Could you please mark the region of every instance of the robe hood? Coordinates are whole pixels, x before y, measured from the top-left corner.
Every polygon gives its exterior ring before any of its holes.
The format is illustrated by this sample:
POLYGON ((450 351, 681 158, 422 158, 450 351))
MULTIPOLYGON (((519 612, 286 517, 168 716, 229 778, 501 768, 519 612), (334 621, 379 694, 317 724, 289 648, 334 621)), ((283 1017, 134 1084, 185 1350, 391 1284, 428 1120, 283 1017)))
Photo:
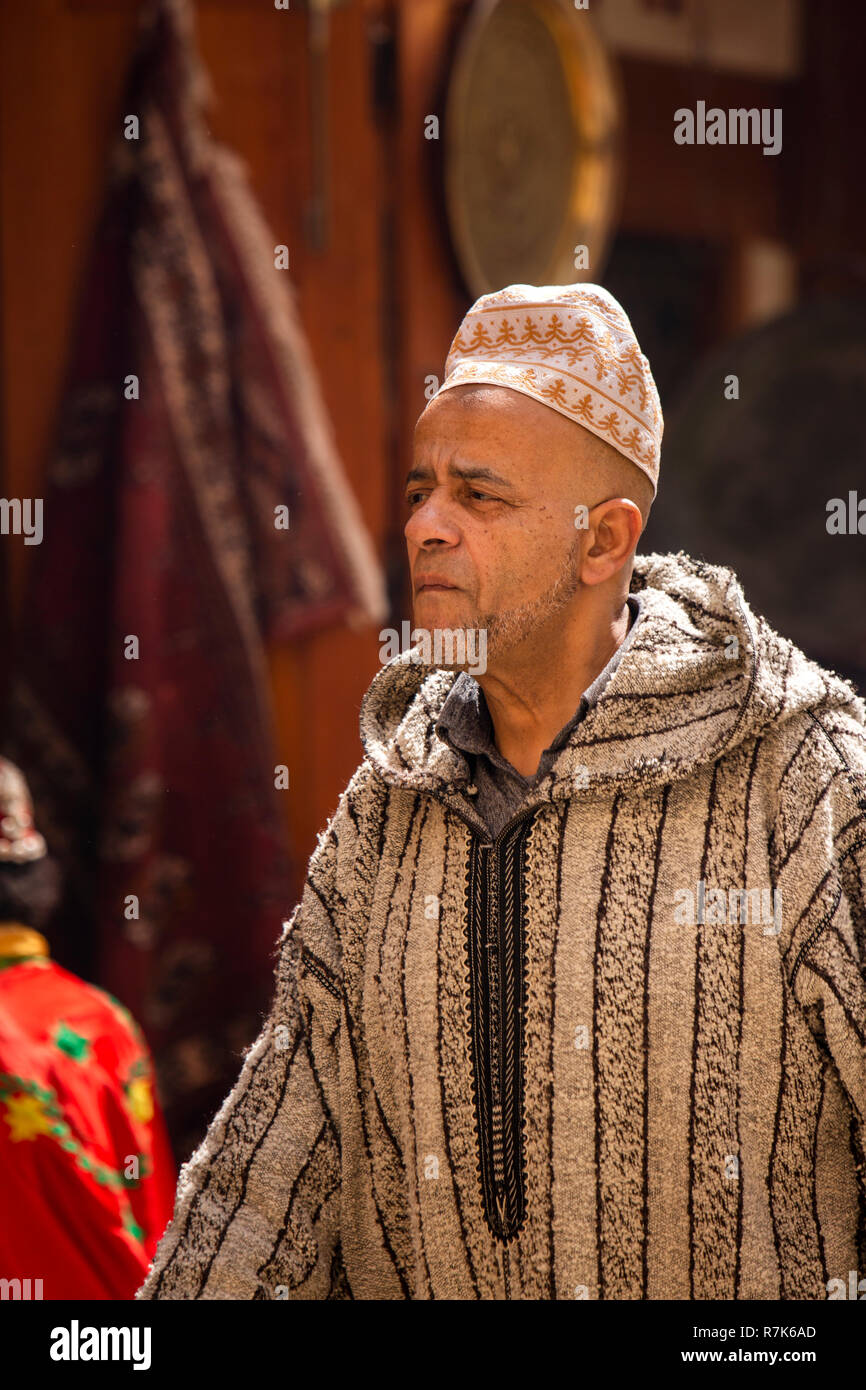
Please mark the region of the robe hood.
MULTIPOLYGON (((735 572, 679 553, 636 555, 630 589, 644 596, 641 623, 608 684, 528 798, 530 802, 675 782, 726 755, 743 741, 758 737, 801 714, 845 706, 858 722, 866 725, 866 706, 849 682, 820 666, 751 611, 735 572)), ((387 663, 372 680, 361 704, 360 729, 366 756, 380 777, 391 786, 459 795, 469 782, 468 761, 435 733, 435 722, 459 672, 420 664, 405 651, 387 663)))

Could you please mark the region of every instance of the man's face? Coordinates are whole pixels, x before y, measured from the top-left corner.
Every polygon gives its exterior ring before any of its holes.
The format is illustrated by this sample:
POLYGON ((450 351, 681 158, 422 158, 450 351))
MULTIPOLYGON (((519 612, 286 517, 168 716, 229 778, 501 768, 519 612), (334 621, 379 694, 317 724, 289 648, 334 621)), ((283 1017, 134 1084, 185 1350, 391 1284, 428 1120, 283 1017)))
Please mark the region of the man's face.
POLYGON ((416 425, 413 467, 405 489, 410 516, 405 528, 412 582, 414 625, 423 629, 486 629, 488 654, 493 657, 527 642, 543 623, 554 621, 579 587, 577 575, 581 532, 574 528, 574 506, 580 501, 592 506, 593 499, 580 495, 582 429, 556 412, 506 387, 456 387, 431 401, 416 425), (440 579, 453 587, 425 587, 425 582, 440 579))

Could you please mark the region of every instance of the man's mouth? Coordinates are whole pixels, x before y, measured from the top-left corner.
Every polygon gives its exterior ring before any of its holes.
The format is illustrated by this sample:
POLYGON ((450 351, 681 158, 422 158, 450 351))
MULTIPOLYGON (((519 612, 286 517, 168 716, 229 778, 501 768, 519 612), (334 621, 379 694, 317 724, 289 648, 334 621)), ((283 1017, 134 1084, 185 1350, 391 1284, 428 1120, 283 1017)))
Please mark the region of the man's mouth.
POLYGON ((425 580, 416 586, 416 594, 423 592, 432 592, 456 590, 457 586, 445 581, 437 580, 425 580))

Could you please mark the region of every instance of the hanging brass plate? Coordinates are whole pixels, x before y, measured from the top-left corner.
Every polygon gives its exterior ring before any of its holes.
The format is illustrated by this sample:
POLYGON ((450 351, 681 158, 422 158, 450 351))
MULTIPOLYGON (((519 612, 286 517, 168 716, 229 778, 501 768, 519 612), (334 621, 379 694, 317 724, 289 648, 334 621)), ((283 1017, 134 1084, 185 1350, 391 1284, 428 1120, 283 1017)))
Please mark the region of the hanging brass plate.
POLYGON ((475 297, 510 283, 557 284, 599 280, 619 202, 622 105, 618 79, 587 10, 576 10, 571 0, 478 0, 462 36, 447 96, 445 139, 445 187, 447 208, 455 251, 467 285, 475 297), (580 248, 587 247, 588 265, 583 266, 580 248))

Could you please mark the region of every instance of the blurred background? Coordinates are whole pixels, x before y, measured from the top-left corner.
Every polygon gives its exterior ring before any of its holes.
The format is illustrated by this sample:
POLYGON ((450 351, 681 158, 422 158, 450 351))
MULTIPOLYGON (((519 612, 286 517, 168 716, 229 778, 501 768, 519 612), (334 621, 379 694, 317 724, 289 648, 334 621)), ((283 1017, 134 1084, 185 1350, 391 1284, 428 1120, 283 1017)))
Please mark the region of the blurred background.
POLYGON ((659 492, 642 550, 682 549, 736 569, 752 607, 824 665, 866 684, 866 217, 863 78, 866 14, 859 0, 592 0, 584 7, 547 0, 337 0, 207 0, 141 5, 132 0, 4 0, 0 91, 0 392, 3 499, 44 499, 44 538, 0 534, 1 747, 27 774, 41 830, 64 872, 64 899, 45 931, 57 960, 123 999, 149 1040, 177 1161, 186 1158, 234 1079, 272 991, 273 944, 300 891, 308 858, 359 758, 359 703, 379 664, 380 629, 410 618, 402 495, 415 421, 438 381, 458 322, 477 294, 506 283, 601 282, 622 302, 654 371, 666 417, 659 492), (781 146, 676 142, 676 111, 778 111, 781 146), (845 529, 827 530, 832 499, 844 501, 845 529))

